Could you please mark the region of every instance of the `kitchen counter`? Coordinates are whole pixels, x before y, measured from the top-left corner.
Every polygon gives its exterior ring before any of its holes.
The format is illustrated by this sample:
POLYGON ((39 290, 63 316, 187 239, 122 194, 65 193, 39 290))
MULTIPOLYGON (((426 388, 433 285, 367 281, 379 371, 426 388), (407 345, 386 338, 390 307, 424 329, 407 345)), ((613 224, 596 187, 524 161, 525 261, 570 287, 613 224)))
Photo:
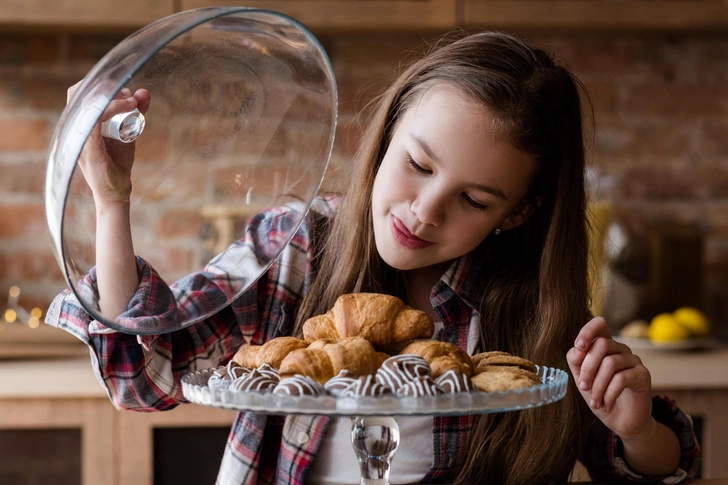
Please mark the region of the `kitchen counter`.
MULTIPOLYGON (((0 360, 0 428, 79 427, 94 441, 121 431, 119 439, 131 443, 125 449, 137 452, 133 457, 115 457, 112 446, 85 448, 89 458, 83 460, 84 484, 109 482, 107 468, 123 470, 118 485, 152 483, 152 449, 150 428, 162 426, 217 426, 230 424, 234 412, 198 406, 181 406, 170 412, 160 413, 118 413, 113 409, 106 392, 94 375, 89 357, 59 359, 27 360, 0 360), (150 442, 143 446, 130 445, 139 441, 139 436, 148 436, 150 442)), ((720 480, 696 480, 694 484, 728 485, 728 409, 728 347, 686 352, 635 350, 650 371, 654 393, 667 395, 674 399, 683 411, 702 422, 703 476, 720 480)))
POLYGON ((0 399, 53 398, 108 398, 106 391, 99 383, 93 372, 90 357, 77 358, 18 360, 0 360, 0 399))
POLYGON ((717 347, 713 348, 693 351, 637 350, 632 351, 639 356, 651 374, 653 390, 658 391, 665 389, 673 390, 728 389, 728 347, 717 347))

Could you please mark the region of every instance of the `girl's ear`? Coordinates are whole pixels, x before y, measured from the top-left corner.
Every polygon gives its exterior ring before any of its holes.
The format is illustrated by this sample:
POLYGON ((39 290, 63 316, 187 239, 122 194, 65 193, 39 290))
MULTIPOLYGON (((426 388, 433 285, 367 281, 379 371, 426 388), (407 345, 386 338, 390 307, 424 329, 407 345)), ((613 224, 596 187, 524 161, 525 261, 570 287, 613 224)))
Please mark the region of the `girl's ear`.
POLYGON ((499 226, 503 231, 515 228, 521 225, 532 215, 536 208, 542 204, 543 200, 541 197, 536 197, 535 199, 529 202, 525 202, 516 207, 512 213, 507 217, 502 222, 499 226))

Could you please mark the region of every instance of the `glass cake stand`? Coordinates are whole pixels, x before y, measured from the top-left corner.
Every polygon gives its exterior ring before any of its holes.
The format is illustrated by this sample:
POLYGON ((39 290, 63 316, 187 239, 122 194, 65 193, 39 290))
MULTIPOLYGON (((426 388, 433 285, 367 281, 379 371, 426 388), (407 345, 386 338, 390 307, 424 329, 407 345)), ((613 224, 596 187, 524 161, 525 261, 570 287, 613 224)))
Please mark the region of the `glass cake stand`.
POLYGON ((478 414, 523 410, 555 402, 564 397, 567 391, 568 375, 565 371, 549 367, 537 366, 541 383, 527 388, 498 392, 477 392, 418 397, 335 397, 330 395, 318 396, 288 396, 269 393, 246 392, 209 388, 207 383, 215 368, 207 369, 187 374, 182 379, 183 394, 190 402, 212 407, 248 412, 282 415, 324 415, 334 417, 353 417, 351 442, 361 468, 361 485, 388 485, 391 461, 399 445, 400 438, 399 429, 395 416, 414 416, 435 415, 446 416, 478 414))

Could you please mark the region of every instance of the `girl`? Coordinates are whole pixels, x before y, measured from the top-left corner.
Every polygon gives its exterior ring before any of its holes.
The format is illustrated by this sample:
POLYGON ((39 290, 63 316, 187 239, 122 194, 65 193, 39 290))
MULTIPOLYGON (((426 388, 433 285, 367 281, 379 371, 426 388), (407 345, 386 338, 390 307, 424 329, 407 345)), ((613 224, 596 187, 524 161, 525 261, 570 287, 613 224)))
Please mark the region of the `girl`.
MULTIPOLYGON (((338 295, 351 292, 391 293, 427 313, 439 324, 434 338, 456 344, 470 352, 502 349, 541 364, 570 370, 574 378, 566 397, 557 403, 526 411, 478 416, 419 418, 400 421, 402 440, 393 468, 392 483, 440 483, 547 484, 564 482, 580 458, 594 478, 675 483, 696 474, 699 453, 689 419, 667 398, 652 398, 649 372, 627 347, 612 340, 603 318, 588 318, 584 161, 579 85, 568 70, 541 51, 503 34, 479 33, 438 48, 408 68, 382 96, 356 159, 356 167, 346 196, 317 199, 297 235, 272 267, 243 295, 214 317, 176 333, 141 338, 114 332, 90 318, 68 290, 53 302, 46 321, 76 334, 90 346, 97 371, 118 409, 166 410, 184 401, 179 382, 184 373, 225 363, 244 342, 259 344, 282 334, 300 335, 303 321, 330 309, 338 295)), ((358 483, 358 470, 348 437, 350 422, 322 416, 281 418, 249 413, 238 415, 231 432, 218 479, 219 484, 268 483, 358 483)), ((98 216, 97 267, 86 283, 98 286, 102 312, 132 318, 143 305, 164 305, 171 292, 144 261, 134 257, 129 227, 129 177, 133 155, 103 141, 95 130, 79 163, 94 193, 98 216)), ((252 220, 242 247, 262 252, 276 244, 276 230, 300 208, 292 206, 266 212, 252 220)), ((103 116, 149 106, 150 94, 142 89, 133 94, 125 90, 103 116)), ((183 284, 194 285, 195 275, 183 284)))

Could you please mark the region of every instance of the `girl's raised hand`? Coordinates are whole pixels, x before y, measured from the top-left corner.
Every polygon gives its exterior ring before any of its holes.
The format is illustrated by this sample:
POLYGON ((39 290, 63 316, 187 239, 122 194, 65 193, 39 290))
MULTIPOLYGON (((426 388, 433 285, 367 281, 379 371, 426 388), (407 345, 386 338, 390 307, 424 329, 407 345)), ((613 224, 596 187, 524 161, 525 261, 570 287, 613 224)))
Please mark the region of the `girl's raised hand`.
POLYGON ((650 432, 654 424, 651 414, 652 408, 651 376, 637 355, 632 354, 630 348, 612 339, 606 322, 602 317, 595 317, 583 327, 576 338, 575 345, 567 354, 567 360, 580 392, 596 416, 619 437, 626 438, 650 432))
MULTIPOLYGON (((117 114, 131 111, 137 108, 144 114, 148 110, 151 98, 149 92, 145 89, 139 89, 133 95, 129 89, 123 88, 107 106, 99 121, 94 127, 87 140, 82 151, 78 162, 83 174, 93 193, 94 199, 97 205, 105 205, 129 201, 131 190, 131 171, 134 159, 135 143, 124 143, 117 140, 101 137, 101 122, 105 121, 117 114)), ((80 84, 80 82, 68 89, 68 101, 72 97, 80 84)))

